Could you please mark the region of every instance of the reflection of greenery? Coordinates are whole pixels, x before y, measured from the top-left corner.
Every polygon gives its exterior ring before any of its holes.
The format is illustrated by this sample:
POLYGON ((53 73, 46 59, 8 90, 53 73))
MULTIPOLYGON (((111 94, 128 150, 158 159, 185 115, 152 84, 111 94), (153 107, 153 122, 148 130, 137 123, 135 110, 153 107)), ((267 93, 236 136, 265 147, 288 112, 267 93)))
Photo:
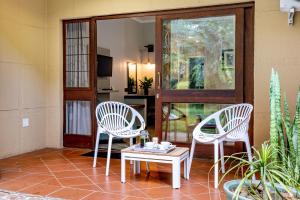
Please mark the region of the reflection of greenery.
MULTIPOLYGON (((171 105, 175 107, 179 110, 186 115, 188 121, 188 125, 191 125, 196 123, 200 116, 201 116, 203 120, 204 118, 222 108, 223 106, 224 105, 216 104, 209 104, 191 103, 175 103, 171 105)), ((186 132, 186 126, 184 121, 182 120, 178 120, 176 126, 177 131, 180 132, 186 132)), ((170 131, 173 132, 174 130, 174 126, 172 122, 170 125, 170 131)), ((162 128, 163 127, 165 127, 165 122, 164 120, 162 128)), ((173 110, 170 111, 175 114, 173 110)), ((215 130, 209 130, 213 132, 215 130)))
POLYGON ((189 59, 190 71, 190 81, 189 88, 194 89, 203 89, 204 87, 204 76, 203 72, 204 58, 202 57, 194 57, 196 58, 191 58, 189 59))
POLYGON ((128 92, 133 92, 133 89, 135 85, 135 79, 133 77, 129 77, 128 80, 128 92))
POLYGON ((189 82, 187 81, 180 81, 182 82, 178 82, 177 86, 176 84, 176 89, 187 89, 189 85, 189 82))
POLYGON ((168 84, 170 89, 179 89, 178 86, 182 86, 179 82, 190 82, 186 89, 194 87, 197 88, 205 87, 204 86, 199 79, 201 79, 200 69, 189 69, 189 57, 205 57, 205 64, 203 68, 205 72, 205 76, 203 76, 206 88, 220 88, 234 88, 234 70, 224 72, 222 69, 222 49, 234 49, 235 43, 235 16, 224 16, 220 17, 214 17, 193 19, 175 20, 168 20, 164 21, 163 26, 163 76, 168 84))
POLYGON ((135 79, 133 77, 129 77, 128 82, 128 86, 130 87, 134 86, 135 82, 135 79))

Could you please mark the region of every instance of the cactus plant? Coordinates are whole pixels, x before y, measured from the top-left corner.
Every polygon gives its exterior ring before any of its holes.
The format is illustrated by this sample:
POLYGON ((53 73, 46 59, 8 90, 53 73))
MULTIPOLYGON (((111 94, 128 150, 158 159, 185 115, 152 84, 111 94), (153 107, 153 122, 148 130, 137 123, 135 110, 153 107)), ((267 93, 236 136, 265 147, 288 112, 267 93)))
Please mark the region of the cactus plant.
POLYGON ((281 110, 281 96, 279 76, 277 72, 272 69, 271 79, 270 84, 270 142, 274 149, 279 149, 278 153, 273 154, 273 159, 278 161, 283 164, 283 166, 289 174, 290 172, 298 181, 300 183, 300 126, 300 88, 298 91, 295 115, 292 121, 291 117, 290 112, 286 97, 284 97, 283 112, 281 110))

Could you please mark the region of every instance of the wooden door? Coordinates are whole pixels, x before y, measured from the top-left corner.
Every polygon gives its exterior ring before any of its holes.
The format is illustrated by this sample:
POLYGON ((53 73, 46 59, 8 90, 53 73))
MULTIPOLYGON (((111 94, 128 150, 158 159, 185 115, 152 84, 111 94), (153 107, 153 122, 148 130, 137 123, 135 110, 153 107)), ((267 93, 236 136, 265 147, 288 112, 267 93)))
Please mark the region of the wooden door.
POLYGON ((63 76, 64 94, 63 96, 64 100, 63 109, 64 113, 63 138, 63 145, 66 147, 72 147, 91 148, 93 145, 93 140, 95 133, 95 116, 94 112, 95 108, 96 87, 95 80, 95 64, 96 60, 94 51, 95 47, 95 21, 88 19, 80 19, 76 20, 69 20, 63 21, 63 47, 64 65, 63 69, 64 71, 63 76))
MULTIPOLYGON (((213 8, 188 11, 184 10, 182 12, 160 15, 156 17, 156 86, 157 90, 156 99, 156 104, 157 112, 155 128, 161 140, 167 140, 180 145, 189 146, 191 141, 193 128, 204 118, 210 114, 228 105, 237 103, 246 102, 252 103, 251 98, 248 98, 252 91, 248 91, 246 87, 245 80, 251 80, 253 74, 244 74, 250 70, 245 70, 245 66, 249 67, 249 63, 245 58, 245 52, 251 51, 249 38, 245 39, 245 34, 252 36, 251 28, 253 21, 250 14, 245 14, 246 8, 237 6, 236 8, 232 7, 218 7, 214 10, 213 8)), ((200 144, 198 150, 200 150, 202 155, 211 155, 212 150, 210 146, 200 144)), ((235 145, 227 145, 226 150, 232 152, 242 150, 242 146, 239 144, 235 145)), ((215 126, 213 122, 205 127, 208 131, 215 132, 215 126)))

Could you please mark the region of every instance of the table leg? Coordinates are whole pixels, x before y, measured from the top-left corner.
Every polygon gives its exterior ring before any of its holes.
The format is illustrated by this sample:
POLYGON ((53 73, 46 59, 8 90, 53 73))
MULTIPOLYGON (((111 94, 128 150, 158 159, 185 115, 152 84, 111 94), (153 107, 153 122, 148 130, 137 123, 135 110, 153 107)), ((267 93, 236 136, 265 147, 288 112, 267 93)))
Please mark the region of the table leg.
POLYGON ((135 161, 135 164, 136 170, 135 170, 137 174, 140 174, 140 161, 135 161))
POLYGON ((132 160, 134 161, 131 160, 130 163, 131 165, 132 163, 133 162, 133 174, 135 175, 137 173, 136 168, 137 170, 136 163, 137 165, 136 161, 132 160))
POLYGON ((121 155, 121 182, 124 183, 126 182, 126 177, 125 179, 126 173, 126 162, 125 157, 122 153, 121 155))
POLYGON ((176 158, 173 159, 172 166, 172 184, 173 188, 180 188, 180 159, 176 157, 176 158))
POLYGON ((188 169, 190 160, 189 162, 189 156, 187 156, 184 160, 184 178, 188 180, 189 180, 189 174, 188 169))

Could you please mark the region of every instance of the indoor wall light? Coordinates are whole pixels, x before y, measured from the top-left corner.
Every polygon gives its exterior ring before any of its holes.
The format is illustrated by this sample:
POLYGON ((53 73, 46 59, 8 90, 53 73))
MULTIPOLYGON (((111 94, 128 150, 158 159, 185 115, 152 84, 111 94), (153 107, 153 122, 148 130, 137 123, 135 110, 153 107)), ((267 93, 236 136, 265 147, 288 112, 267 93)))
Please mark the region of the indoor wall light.
POLYGON ((147 67, 151 68, 152 66, 151 62, 150 61, 149 54, 150 52, 154 52, 154 45, 153 44, 149 44, 143 47, 147 48, 147 67))

